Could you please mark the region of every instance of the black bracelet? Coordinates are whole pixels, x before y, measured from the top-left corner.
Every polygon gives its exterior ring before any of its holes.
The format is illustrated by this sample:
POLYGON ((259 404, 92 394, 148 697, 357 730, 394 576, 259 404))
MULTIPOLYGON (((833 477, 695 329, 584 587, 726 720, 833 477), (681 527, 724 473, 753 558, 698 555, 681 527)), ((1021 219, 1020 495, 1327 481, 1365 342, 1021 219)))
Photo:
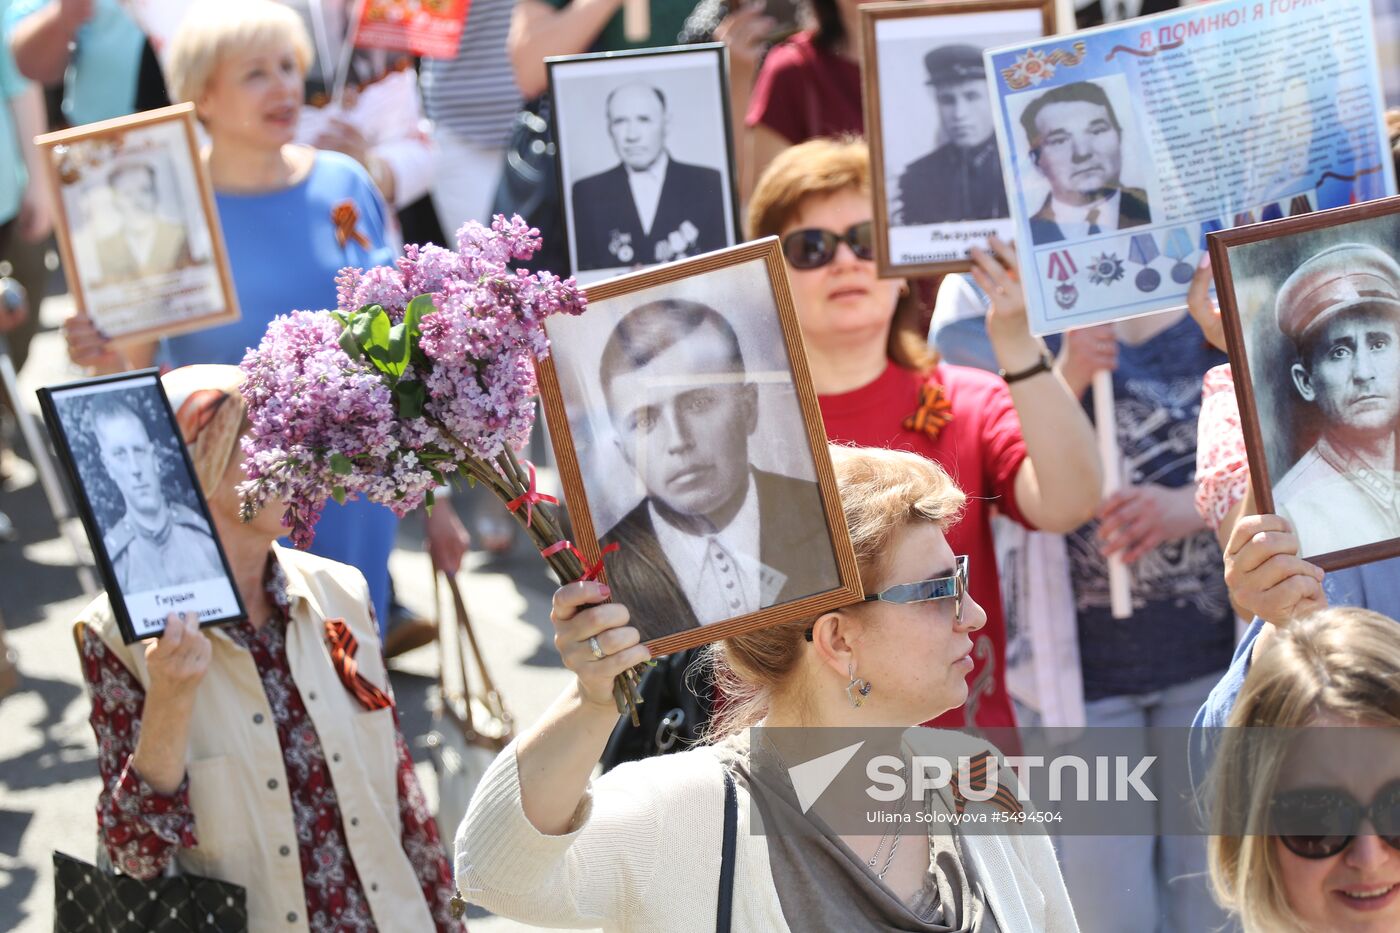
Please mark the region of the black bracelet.
POLYGON ((1041 373, 1051 371, 1053 367, 1053 358, 1047 353, 1043 351, 1040 360, 1029 368, 1013 373, 1009 373, 1002 368, 998 373, 1005 383, 1010 384, 1032 377, 1041 373))

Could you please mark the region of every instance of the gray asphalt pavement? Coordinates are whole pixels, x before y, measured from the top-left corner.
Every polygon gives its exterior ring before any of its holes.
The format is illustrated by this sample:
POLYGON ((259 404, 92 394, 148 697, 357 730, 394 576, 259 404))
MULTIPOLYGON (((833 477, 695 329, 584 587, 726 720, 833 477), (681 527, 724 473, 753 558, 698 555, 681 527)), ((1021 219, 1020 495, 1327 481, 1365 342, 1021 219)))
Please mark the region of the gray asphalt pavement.
MULTIPOLYGON (((14 520, 20 538, 0 545, 0 612, 12 647, 18 651, 22 682, 18 692, 0 701, 0 931, 36 932, 52 930, 52 853, 57 850, 91 860, 96 847, 94 807, 99 785, 93 736, 87 722, 88 708, 69 625, 86 600, 77 573, 81 558, 55 525, 28 452, 17 438, 11 438, 17 454, 6 459, 10 474, 0 489, 0 508, 14 520)), ((547 632, 551 584, 538 557, 519 548, 502 559, 470 554, 462 579, 464 595, 492 671, 519 726, 533 722, 568 681, 547 632)), ((47 299, 41 310, 41 329, 21 377, 25 404, 38 416, 33 389, 80 376, 67 361, 57 327, 70 307, 66 295, 47 299)), ((392 678, 403 724, 410 742, 430 729, 429 700, 436 679, 437 647, 433 644, 395 660, 392 678)), ((426 616, 433 608, 430 565, 421 548, 420 524, 412 518, 403 523, 391 565, 401 601, 426 616)), ((535 929, 472 909, 470 930, 498 933, 535 929)), ((436 777, 421 750, 415 750, 419 776, 431 801, 437 798, 436 777)))

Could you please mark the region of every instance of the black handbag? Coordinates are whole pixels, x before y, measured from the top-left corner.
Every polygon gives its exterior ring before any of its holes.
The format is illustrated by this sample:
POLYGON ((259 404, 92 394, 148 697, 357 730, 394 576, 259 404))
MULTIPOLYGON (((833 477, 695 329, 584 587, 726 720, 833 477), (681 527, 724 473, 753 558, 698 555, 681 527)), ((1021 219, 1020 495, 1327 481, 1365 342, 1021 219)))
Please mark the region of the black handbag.
POLYGON ((683 751, 699 743, 710 718, 712 706, 712 689, 698 668, 691 668, 704 648, 692 648, 664 657, 643 675, 639 689, 643 701, 639 708, 640 726, 633 726, 629 717, 622 717, 614 728, 600 760, 605 773, 623 762, 638 760, 673 751, 683 751))
POLYGON ((147 881, 113 873, 56 851, 53 855, 55 900, 54 933, 235 933, 249 931, 245 889, 232 883, 186 874, 163 877, 147 881))
POLYGON ((548 270, 562 276, 570 271, 563 215, 563 206, 557 174, 557 148, 553 134, 550 115, 551 99, 546 92, 529 103, 516 117, 512 127, 500 178, 493 203, 492 214, 519 215, 529 224, 542 232, 543 246, 532 259, 513 264, 533 271, 548 270))

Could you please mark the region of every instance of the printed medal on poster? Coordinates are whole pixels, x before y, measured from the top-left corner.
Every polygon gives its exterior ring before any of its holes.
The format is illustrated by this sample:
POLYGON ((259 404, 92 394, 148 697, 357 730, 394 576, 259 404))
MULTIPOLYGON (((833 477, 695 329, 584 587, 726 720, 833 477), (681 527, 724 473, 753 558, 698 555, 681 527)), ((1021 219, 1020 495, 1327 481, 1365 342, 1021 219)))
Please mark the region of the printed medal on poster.
POLYGON ((1208 232, 1391 196, 1398 190, 1387 137, 1369 0, 1223 0, 1128 22, 986 51, 987 76, 996 96, 996 132, 1021 259, 1032 331, 1040 336, 1182 306, 1208 232))

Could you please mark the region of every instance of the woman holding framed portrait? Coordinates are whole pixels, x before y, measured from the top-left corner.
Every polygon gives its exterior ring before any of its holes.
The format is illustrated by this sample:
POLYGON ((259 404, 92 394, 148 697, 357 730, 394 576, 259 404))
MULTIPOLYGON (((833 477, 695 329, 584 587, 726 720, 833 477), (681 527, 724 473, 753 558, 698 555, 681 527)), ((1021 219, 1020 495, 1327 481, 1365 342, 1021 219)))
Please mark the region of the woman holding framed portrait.
MULTIPOLYGON (((822 929, 1062 933, 1079 929, 1048 838, 1041 830, 966 832, 941 822, 958 804, 939 791, 911 803, 906 827, 871 830, 861 806, 858 826, 803 798, 787 766, 810 760, 813 752, 787 743, 817 742, 844 728, 895 754, 991 754, 986 743, 962 734, 911 728, 967 701, 974 635, 987 617, 966 589, 968 557, 955 554, 947 535, 964 506, 965 496, 938 465, 912 452, 832 446, 836 484, 867 597, 863 602, 730 637, 712 654, 728 706, 709 731, 712 744, 619 766, 596 780, 589 778, 618 715, 612 695, 612 677, 650 656, 628 611, 601 582, 578 581, 560 588, 553 599, 554 642, 575 678, 543 718, 503 751, 484 776, 456 838, 457 882, 471 901, 511 919, 551 926, 599 926, 611 931, 763 931, 822 929)), ((997 779, 1007 791, 1014 780, 1008 772, 997 779)))
POLYGON ((281 508, 269 508, 242 522, 237 487, 244 479, 239 440, 248 423, 240 369, 230 366, 196 366, 177 369, 162 379, 247 618, 201 629, 196 613, 169 614, 162 637, 127 645, 107 593, 84 608, 76 625, 103 783, 98 804, 98 838, 114 867, 132 878, 154 883, 169 869, 237 884, 246 889, 250 930, 326 931, 352 929, 461 931, 462 925, 450 915, 451 872, 401 732, 368 605, 366 581, 355 569, 279 545, 281 508))
MULTIPOLYGON (((167 57, 170 91, 176 100, 192 102, 210 141, 204 156, 213 185, 242 318, 235 322, 166 339, 160 360, 177 366, 198 363, 238 364, 248 347, 257 346, 271 318, 295 309, 337 307, 336 278, 342 268, 386 264, 393 258, 388 210, 366 171, 349 155, 294 145, 312 47, 299 15, 271 0, 253 0, 233 6, 209 1, 194 4, 172 39, 167 57)), ((356 501, 344 505, 328 504, 312 551, 359 568, 367 577, 381 628, 389 621, 390 585, 387 565, 398 521, 387 508, 356 501)), ((158 359, 156 342, 112 345, 82 315, 66 320, 64 327, 73 361, 105 373, 143 367, 158 359)), ((429 519, 429 539, 447 569, 454 570, 464 544, 450 545, 464 535, 449 505, 429 519)))
POLYGON ((973 275, 992 301, 987 324, 1003 375, 943 364, 929 352, 917 302, 903 279, 878 279, 874 259, 870 162, 866 144, 852 140, 812 140, 782 152, 758 183, 748 209, 750 236, 780 235, 787 258, 798 316, 829 440, 918 451, 956 476, 970 499, 964 519, 948 534, 956 551, 970 555, 970 592, 987 611, 989 624, 976 638, 976 669, 968 702, 936 723, 941 726, 1014 727, 1015 719, 1004 676, 1006 631, 990 523, 991 506, 1028 527, 1066 533, 1091 517, 1099 501, 1101 477, 1091 424, 1070 390, 1052 370, 1047 350, 1029 333, 1013 249, 994 240, 996 255, 973 249, 973 275))

